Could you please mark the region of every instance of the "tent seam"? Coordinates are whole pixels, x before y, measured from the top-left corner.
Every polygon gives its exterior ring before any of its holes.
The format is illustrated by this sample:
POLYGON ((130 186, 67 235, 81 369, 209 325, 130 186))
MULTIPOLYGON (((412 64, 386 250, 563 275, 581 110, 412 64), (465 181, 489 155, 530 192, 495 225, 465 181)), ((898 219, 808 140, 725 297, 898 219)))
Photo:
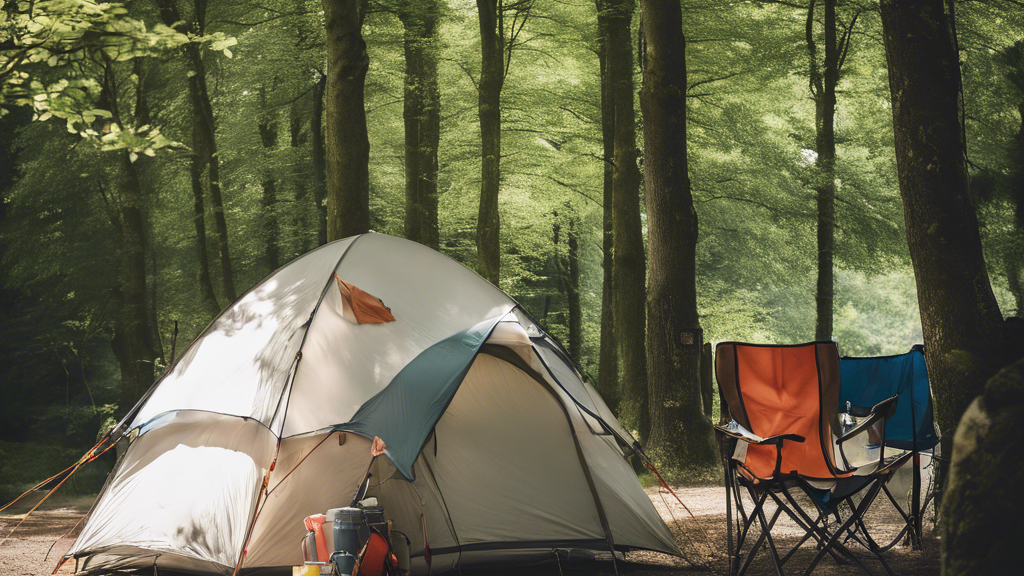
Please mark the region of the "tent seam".
MULTIPOLYGON (((305 329, 296 354, 290 377, 291 385, 286 384, 278 401, 277 407, 270 420, 271 426, 282 408, 282 401, 284 401, 284 412, 282 416, 281 431, 282 435, 287 419, 287 408, 294 385, 294 381, 302 358, 302 349, 305 343, 313 321, 327 293, 331 286, 334 274, 350 250, 364 234, 360 234, 353 239, 345 249, 332 269, 318 300, 310 314, 309 318, 305 324, 305 329), (284 397, 286 390, 288 397, 286 402, 284 397)), ((260 500, 266 497, 264 491, 269 483, 270 476, 276 464, 282 440, 281 436, 270 429, 271 433, 277 438, 274 457, 261 485, 257 490, 257 494, 252 506, 253 510, 250 520, 247 524, 246 534, 233 571, 233 576, 240 571, 244 563, 248 545, 261 509, 260 500)))

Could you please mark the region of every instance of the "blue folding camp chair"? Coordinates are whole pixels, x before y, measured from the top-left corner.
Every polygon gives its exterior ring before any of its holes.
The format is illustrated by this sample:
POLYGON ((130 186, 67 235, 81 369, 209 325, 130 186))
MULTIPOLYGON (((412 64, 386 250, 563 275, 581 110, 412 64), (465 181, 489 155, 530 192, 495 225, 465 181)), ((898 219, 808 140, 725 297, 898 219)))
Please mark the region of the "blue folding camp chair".
MULTIPOLYGON (((855 418, 866 415, 866 411, 881 401, 894 396, 898 398, 895 413, 886 424, 884 431, 884 445, 888 448, 910 451, 912 455, 912 467, 913 479, 909 514, 904 511, 886 486, 883 491, 907 523, 906 527, 882 549, 888 549, 908 534, 914 549, 919 549, 922 526, 921 453, 934 449, 940 439, 934 422, 931 396, 923 346, 917 345, 905 354, 874 357, 840 357, 840 372, 839 413, 846 413, 849 406, 849 414, 855 418)), ((865 538, 871 539, 865 528, 862 533, 865 538)))

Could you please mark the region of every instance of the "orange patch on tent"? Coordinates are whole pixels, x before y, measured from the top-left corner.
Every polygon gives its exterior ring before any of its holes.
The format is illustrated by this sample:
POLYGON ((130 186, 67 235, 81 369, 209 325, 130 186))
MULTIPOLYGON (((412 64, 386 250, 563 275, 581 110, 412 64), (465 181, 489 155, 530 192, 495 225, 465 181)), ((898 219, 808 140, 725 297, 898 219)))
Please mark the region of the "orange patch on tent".
POLYGON ((381 300, 351 284, 347 283, 336 274, 334 276, 337 281, 341 295, 345 305, 353 314, 357 324, 381 324, 395 321, 394 317, 381 300))

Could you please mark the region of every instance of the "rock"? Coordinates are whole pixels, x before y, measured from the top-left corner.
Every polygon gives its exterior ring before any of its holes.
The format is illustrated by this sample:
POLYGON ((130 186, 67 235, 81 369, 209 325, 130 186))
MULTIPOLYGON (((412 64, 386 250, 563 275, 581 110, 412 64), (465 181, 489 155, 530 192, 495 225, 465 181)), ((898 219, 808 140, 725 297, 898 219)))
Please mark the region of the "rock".
POLYGON ((941 512, 942 575, 949 576, 1016 573, 1020 566, 1021 543, 1024 539, 1024 417, 1024 360, 1020 360, 1004 369, 988 382, 982 395, 975 399, 963 416, 955 433, 949 473, 941 512))

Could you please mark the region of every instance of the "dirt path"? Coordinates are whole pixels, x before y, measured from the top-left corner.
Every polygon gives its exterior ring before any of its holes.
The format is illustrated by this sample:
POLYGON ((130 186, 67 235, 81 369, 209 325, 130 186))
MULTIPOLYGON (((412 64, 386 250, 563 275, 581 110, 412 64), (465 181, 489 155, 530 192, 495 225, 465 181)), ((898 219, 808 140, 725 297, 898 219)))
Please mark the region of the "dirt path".
MULTIPOLYGON (((711 575, 726 574, 728 570, 725 554, 726 534, 724 489, 716 487, 676 489, 692 514, 692 518, 672 496, 658 487, 646 490, 656 508, 668 524, 685 555, 695 563, 709 567, 711 575)), ((0 546, 0 576, 47 576, 51 573, 61 555, 68 550, 81 527, 80 523, 90 503, 87 499, 64 502, 58 507, 37 511, 19 528, 15 535, 0 546)), ((897 546, 887 554, 886 558, 895 574, 913 576, 939 574, 938 543, 926 527, 923 552, 897 546)), ((621 572, 636 575, 664 576, 707 573, 706 569, 696 570, 684 560, 655 553, 635 552, 627 555, 627 562, 620 564, 621 572)), ((892 537, 900 527, 901 519, 888 503, 874 506, 868 520, 874 535, 892 537)), ((609 562, 583 564, 571 563, 534 570, 515 570, 515 574, 533 573, 538 575, 573 574, 613 574, 609 562)), ((855 566, 840 566, 827 557, 815 571, 815 575, 830 576, 861 575, 863 571, 855 566)), ((791 520, 781 518, 773 533, 781 537, 778 543, 783 551, 802 534, 791 520)), ((766 547, 758 555, 749 573, 753 576, 774 575, 769 553, 766 547)), ((805 545, 786 567, 792 572, 801 574, 814 554, 813 546, 805 545)), ((0 539, 24 516, 0 516, 0 539)), ((874 560, 866 563, 874 574, 885 574, 883 568, 874 560)), ((68 562, 58 574, 73 574, 73 563, 68 562)), ((489 574, 503 574, 499 570, 489 574)))

